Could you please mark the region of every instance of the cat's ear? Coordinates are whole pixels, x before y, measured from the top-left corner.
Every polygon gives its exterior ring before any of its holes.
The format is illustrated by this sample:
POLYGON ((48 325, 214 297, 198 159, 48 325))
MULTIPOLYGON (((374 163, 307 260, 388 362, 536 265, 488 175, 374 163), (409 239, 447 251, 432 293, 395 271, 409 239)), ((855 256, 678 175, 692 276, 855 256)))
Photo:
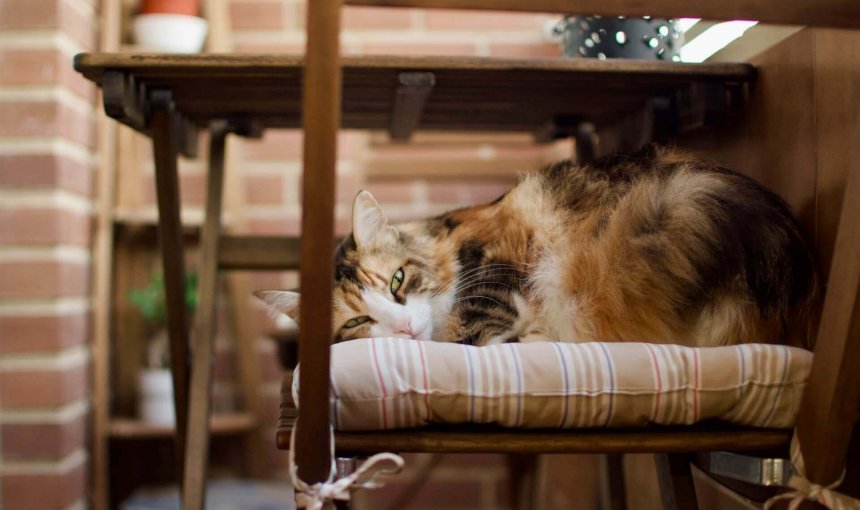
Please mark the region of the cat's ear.
POLYGON ((371 193, 367 191, 360 191, 356 197, 353 204, 353 213, 352 220, 353 234, 356 244, 359 249, 370 244, 389 226, 388 221, 378 203, 371 193))
POLYGON ((254 292, 255 296, 267 304, 273 312, 285 314, 293 320, 298 323, 299 319, 299 310, 300 294, 296 292, 275 290, 263 290, 254 292))

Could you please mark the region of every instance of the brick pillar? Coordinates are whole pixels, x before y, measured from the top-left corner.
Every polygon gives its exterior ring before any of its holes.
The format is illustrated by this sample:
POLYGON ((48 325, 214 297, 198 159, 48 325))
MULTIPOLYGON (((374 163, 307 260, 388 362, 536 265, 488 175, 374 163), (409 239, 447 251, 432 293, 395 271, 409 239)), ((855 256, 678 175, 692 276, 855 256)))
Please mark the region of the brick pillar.
POLYGON ((85 508, 88 461, 86 433, 90 405, 88 398, 90 289, 90 240, 92 201, 94 91, 70 68, 73 54, 94 49, 96 30, 95 0, 5 0, 0 3, 0 482, 0 506, 5 510, 29 510, 85 508))

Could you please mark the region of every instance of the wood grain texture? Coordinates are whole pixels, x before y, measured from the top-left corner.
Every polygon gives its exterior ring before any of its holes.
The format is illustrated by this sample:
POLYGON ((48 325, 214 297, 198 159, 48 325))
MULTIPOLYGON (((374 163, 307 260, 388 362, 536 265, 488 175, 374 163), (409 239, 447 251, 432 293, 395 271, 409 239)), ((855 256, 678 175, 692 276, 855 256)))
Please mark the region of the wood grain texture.
POLYGON ((200 248, 201 252, 198 273, 198 305, 191 337, 193 342, 188 417, 188 435, 185 452, 185 468, 182 488, 183 508, 187 510, 201 510, 204 506, 207 469, 209 454, 209 423, 211 410, 212 370, 214 351, 218 286, 218 249, 221 232, 221 216, 224 179, 225 145, 228 132, 226 122, 213 123, 211 130, 205 218, 201 233, 200 248))
POLYGON ((302 288, 300 308, 301 321, 299 359, 301 363, 299 400, 310 404, 303 405, 297 422, 295 456, 299 478, 310 484, 327 480, 330 470, 329 362, 332 337, 331 301, 334 276, 331 255, 334 251, 334 220, 337 137, 341 111, 341 73, 339 53, 339 41, 341 0, 328 0, 307 3, 307 59, 303 88, 303 127, 304 131, 302 195, 302 236, 301 274, 302 288))
MULTIPOLYGON (((791 430, 756 429, 711 425, 681 428, 656 427, 647 429, 615 430, 576 430, 566 431, 514 430, 489 427, 447 427, 371 432, 338 432, 335 439, 338 451, 349 453, 368 453, 381 451, 451 453, 630 453, 687 452, 726 450, 731 451, 766 451, 787 447, 791 434, 791 430)), ((286 418, 277 433, 278 448, 288 449, 290 432, 286 418)))
POLYGON ((219 250, 219 268, 227 270, 278 270, 299 269, 300 242, 298 238, 291 237, 223 235, 220 240, 219 250))
POLYGON ((752 19, 770 23, 841 27, 860 27, 860 4, 852 0, 797 0, 777 6, 770 0, 725 0, 717 2, 709 0, 689 1, 685 0, 574 0, 356 0, 348 0, 347 4, 358 5, 474 9, 585 14, 584 15, 627 16, 693 17, 719 20, 752 19))
POLYGON ((162 92, 154 98, 151 116, 153 150, 154 154, 157 198, 159 217, 158 230, 165 289, 165 308, 170 347, 170 360, 173 383, 175 414, 177 423, 176 445, 178 479, 183 479, 184 454, 186 442, 189 376, 188 371, 189 349, 188 337, 189 333, 187 313, 185 302, 185 270, 177 168, 177 149, 175 127, 175 112, 169 93, 162 92))
MULTIPOLYGON (((611 125, 637 111, 653 97, 687 89, 694 83, 743 83, 754 79, 754 68, 741 64, 685 64, 662 62, 552 58, 534 59, 510 59, 471 57, 352 56, 343 58, 343 77, 342 128, 389 130, 397 116, 399 77, 413 73, 432 74, 436 82, 421 111, 418 130, 452 130, 536 133, 562 117, 592 122, 599 126, 611 125)), ((285 55, 195 55, 191 56, 82 54, 76 57, 76 68, 98 84, 107 69, 129 74, 144 88, 155 84, 172 88, 179 111, 197 124, 204 125, 214 118, 228 116, 233 120, 256 119, 265 127, 299 127, 303 107, 299 100, 304 72, 304 57, 285 55)))

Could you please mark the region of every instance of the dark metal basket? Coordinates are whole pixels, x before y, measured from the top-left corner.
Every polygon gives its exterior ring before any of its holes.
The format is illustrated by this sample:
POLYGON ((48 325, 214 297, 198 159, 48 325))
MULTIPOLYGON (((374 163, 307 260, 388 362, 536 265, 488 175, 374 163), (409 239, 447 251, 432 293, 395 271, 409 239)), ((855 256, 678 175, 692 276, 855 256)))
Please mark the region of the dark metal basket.
POLYGON ((566 16, 557 29, 562 35, 564 54, 570 57, 607 59, 617 58, 680 61, 679 53, 683 42, 683 34, 678 28, 675 20, 648 17, 638 18, 587 16, 566 16))

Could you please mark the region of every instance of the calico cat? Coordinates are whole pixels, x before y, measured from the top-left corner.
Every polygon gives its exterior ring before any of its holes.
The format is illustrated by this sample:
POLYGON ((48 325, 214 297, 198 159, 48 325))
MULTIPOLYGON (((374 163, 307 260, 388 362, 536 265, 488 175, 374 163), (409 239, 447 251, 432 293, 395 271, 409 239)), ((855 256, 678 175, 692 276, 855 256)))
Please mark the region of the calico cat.
MULTIPOLYGON (((518 185, 492 203, 456 210, 426 220, 394 225, 388 222, 376 200, 366 190, 357 195, 353 209, 353 232, 340 243, 335 256, 334 340, 389 336, 484 345, 515 341, 641 341, 699 346, 714 346, 748 342, 783 343, 810 348, 819 307, 819 285, 813 259, 785 202, 748 177, 672 150, 650 147, 638 155, 610 157, 588 165, 563 161, 524 176, 518 185)), ((298 318, 298 293, 264 290, 256 295, 291 318, 298 318)))

